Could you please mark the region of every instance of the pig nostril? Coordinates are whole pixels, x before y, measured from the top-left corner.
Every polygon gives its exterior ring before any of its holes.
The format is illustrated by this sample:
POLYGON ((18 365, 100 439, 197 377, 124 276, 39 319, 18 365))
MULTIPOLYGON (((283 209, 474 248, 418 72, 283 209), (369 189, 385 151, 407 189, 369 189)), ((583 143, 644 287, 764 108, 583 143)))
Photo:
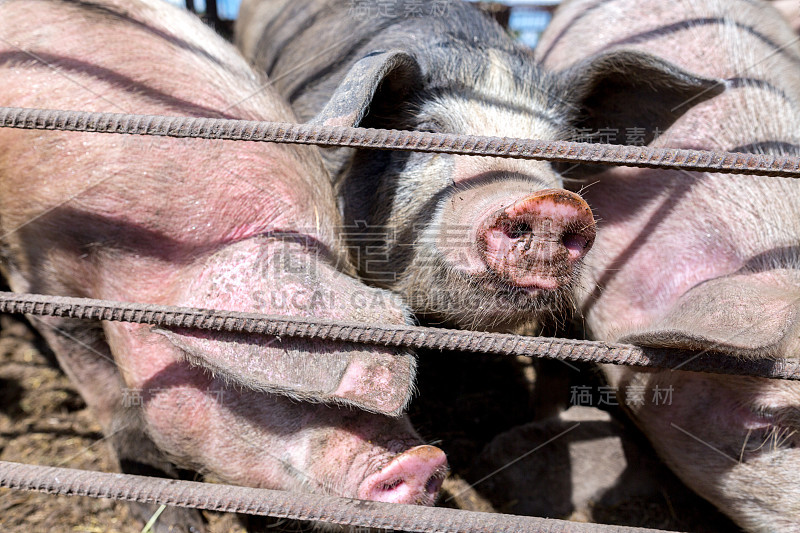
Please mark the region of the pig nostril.
POLYGON ((582 253, 587 246, 589 241, 586 237, 580 234, 568 232, 563 235, 561 240, 564 246, 571 252, 577 254, 582 253))
POLYGON ((425 486, 425 490, 430 494, 435 494, 441 489, 443 482, 443 476, 433 475, 428 481, 425 486))
POLYGON ((512 223, 507 224, 504 229, 504 233, 511 239, 519 239, 528 235, 532 233, 532 227, 527 222, 523 221, 517 221, 512 223))

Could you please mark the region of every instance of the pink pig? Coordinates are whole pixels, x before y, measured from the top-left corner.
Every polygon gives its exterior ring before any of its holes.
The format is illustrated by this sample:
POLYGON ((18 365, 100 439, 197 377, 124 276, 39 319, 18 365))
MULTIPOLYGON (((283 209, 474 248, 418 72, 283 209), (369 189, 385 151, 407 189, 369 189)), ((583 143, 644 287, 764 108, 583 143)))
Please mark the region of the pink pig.
MULTIPOLYGON (((411 314, 387 292, 367 287, 352 277, 334 229, 341 225, 329 179, 316 148, 258 143, 187 140, 3 129, 0 133, 0 219, 4 273, 15 291, 382 323, 406 324, 411 314)), ((140 325, 51 319, 34 321, 89 405, 95 410, 124 471, 174 476, 184 467, 230 483, 318 492, 363 499, 432 505, 448 467, 443 451, 423 443, 403 414, 414 386, 415 356, 403 350, 278 338, 158 329, 140 325)), ((0 106, 297 121, 262 78, 254 73, 236 51, 194 17, 159 0, 68 2, 13 0, 0 4, 0 106)), ((161 531, 202 530, 196 511, 172 510, 160 518, 161 531)))

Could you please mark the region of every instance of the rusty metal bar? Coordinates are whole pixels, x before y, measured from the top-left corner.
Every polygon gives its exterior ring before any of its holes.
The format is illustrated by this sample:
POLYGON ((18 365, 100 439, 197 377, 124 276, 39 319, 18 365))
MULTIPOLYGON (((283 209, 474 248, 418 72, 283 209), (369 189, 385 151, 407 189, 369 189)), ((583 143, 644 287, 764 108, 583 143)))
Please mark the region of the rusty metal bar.
POLYGON ((540 357, 576 362, 588 362, 700 372, 793 380, 800 380, 800 360, 773 358, 747 360, 706 352, 643 348, 631 345, 557 338, 533 337, 499 333, 477 332, 405 325, 366 325, 362 323, 333 321, 323 319, 276 316, 208 309, 149 305, 67 297, 0 292, 0 312, 94 320, 122 321, 176 328, 195 328, 207 330, 259 334, 282 337, 299 337, 341 342, 515 356, 540 357))
POLYGON ((632 527, 587 524, 540 518, 358 500, 320 495, 195 482, 121 474, 114 474, 0 461, 0 487, 62 495, 74 495, 239 513, 422 533, 503 533, 655 533, 664 531, 632 527))
POLYGON ((458 154, 567 162, 685 170, 691 171, 787 177, 800 177, 800 156, 752 154, 600 144, 430 133, 426 132, 371 129, 209 118, 178 117, 20 108, 0 108, 0 127, 28 129, 165 136, 172 137, 307 144, 458 154))

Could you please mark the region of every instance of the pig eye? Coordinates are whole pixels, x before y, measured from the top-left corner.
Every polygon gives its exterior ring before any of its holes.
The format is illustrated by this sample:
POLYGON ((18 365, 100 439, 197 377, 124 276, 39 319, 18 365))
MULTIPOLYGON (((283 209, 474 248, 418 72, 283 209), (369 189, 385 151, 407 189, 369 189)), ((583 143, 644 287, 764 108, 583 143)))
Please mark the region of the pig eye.
POLYGON ((420 132, 435 133, 442 133, 443 129, 440 124, 434 121, 427 121, 419 124, 413 129, 420 132))
POLYGON ((753 442, 747 446, 747 451, 766 453, 780 449, 795 448, 797 444, 798 435, 796 429, 778 426, 772 426, 756 432, 755 438, 753 442))
POLYGON ((779 417, 767 410, 759 410, 756 414, 763 425, 747 432, 741 451, 743 461, 750 455, 758 455, 767 454, 782 449, 791 449, 797 447, 800 442, 800 432, 790 425, 783 425, 779 417))

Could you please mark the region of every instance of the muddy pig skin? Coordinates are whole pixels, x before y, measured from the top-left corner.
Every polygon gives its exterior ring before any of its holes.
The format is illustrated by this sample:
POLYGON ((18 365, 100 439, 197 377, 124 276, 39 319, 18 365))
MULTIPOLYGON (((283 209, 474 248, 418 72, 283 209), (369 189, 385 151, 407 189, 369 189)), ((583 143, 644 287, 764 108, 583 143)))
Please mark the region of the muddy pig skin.
MULTIPOLYGON (((721 365, 742 358, 761 356, 798 358, 800 346, 800 180, 737 175, 617 168, 585 178, 593 183, 584 195, 600 220, 595 248, 585 267, 578 302, 590 332, 596 339, 717 353, 721 365)), ((550 68, 572 70, 607 53, 646 53, 700 76, 718 80, 716 95, 702 102, 689 96, 679 101, 664 95, 643 99, 638 90, 648 90, 646 79, 623 86, 594 85, 584 92, 585 101, 604 102, 605 112, 585 114, 583 125, 590 128, 611 127, 635 133, 654 146, 800 155, 800 47, 792 30, 768 3, 750 0, 704 0, 665 2, 653 0, 575 0, 562 5, 540 42, 536 55, 550 68), (666 117, 673 122, 655 133, 656 120, 666 117)), ((800 531, 800 385, 796 382, 666 371, 640 372, 620 367, 606 369, 606 377, 622 392, 639 389, 643 401, 629 402, 629 411, 673 470, 690 486, 748 531, 800 531)))
MULTIPOLYGON (((324 156, 335 180, 341 208, 350 235, 349 246, 363 280, 398 292, 422 318, 459 327, 502 330, 539 316, 569 310, 569 288, 594 237, 594 221, 588 206, 578 195, 563 190, 560 176, 546 163, 492 158, 360 150, 335 150, 324 156)), ((245 0, 237 24, 237 43, 247 58, 272 78, 278 90, 288 98, 301 119, 329 124, 453 133, 555 139, 564 135, 568 111, 556 82, 536 68, 529 50, 515 43, 500 26, 467 3, 459 1, 419 2, 392 1, 388 2, 297 0, 275 1, 245 0)))
MULTIPOLYGON (((352 277, 333 229, 341 225, 331 184, 317 149, 258 143, 238 143, 2 129, 0 133, 0 216, 3 270, 15 291, 373 322, 406 323, 411 314, 387 292, 365 286, 352 277)), ((415 358, 406 351, 310 341, 172 330, 120 323, 91 324, 63 319, 34 319, 35 324, 99 418, 124 471, 176 475, 176 465, 234 484, 318 492, 364 499, 432 504, 447 466, 443 452, 424 444, 402 414, 413 388, 415 358)), ((235 51, 193 16, 158 0, 59 1, 25 0, 0 4, 0 105, 98 111, 296 121, 290 111, 235 51)), ((161 527, 202 528, 194 511, 174 511, 161 527)))

